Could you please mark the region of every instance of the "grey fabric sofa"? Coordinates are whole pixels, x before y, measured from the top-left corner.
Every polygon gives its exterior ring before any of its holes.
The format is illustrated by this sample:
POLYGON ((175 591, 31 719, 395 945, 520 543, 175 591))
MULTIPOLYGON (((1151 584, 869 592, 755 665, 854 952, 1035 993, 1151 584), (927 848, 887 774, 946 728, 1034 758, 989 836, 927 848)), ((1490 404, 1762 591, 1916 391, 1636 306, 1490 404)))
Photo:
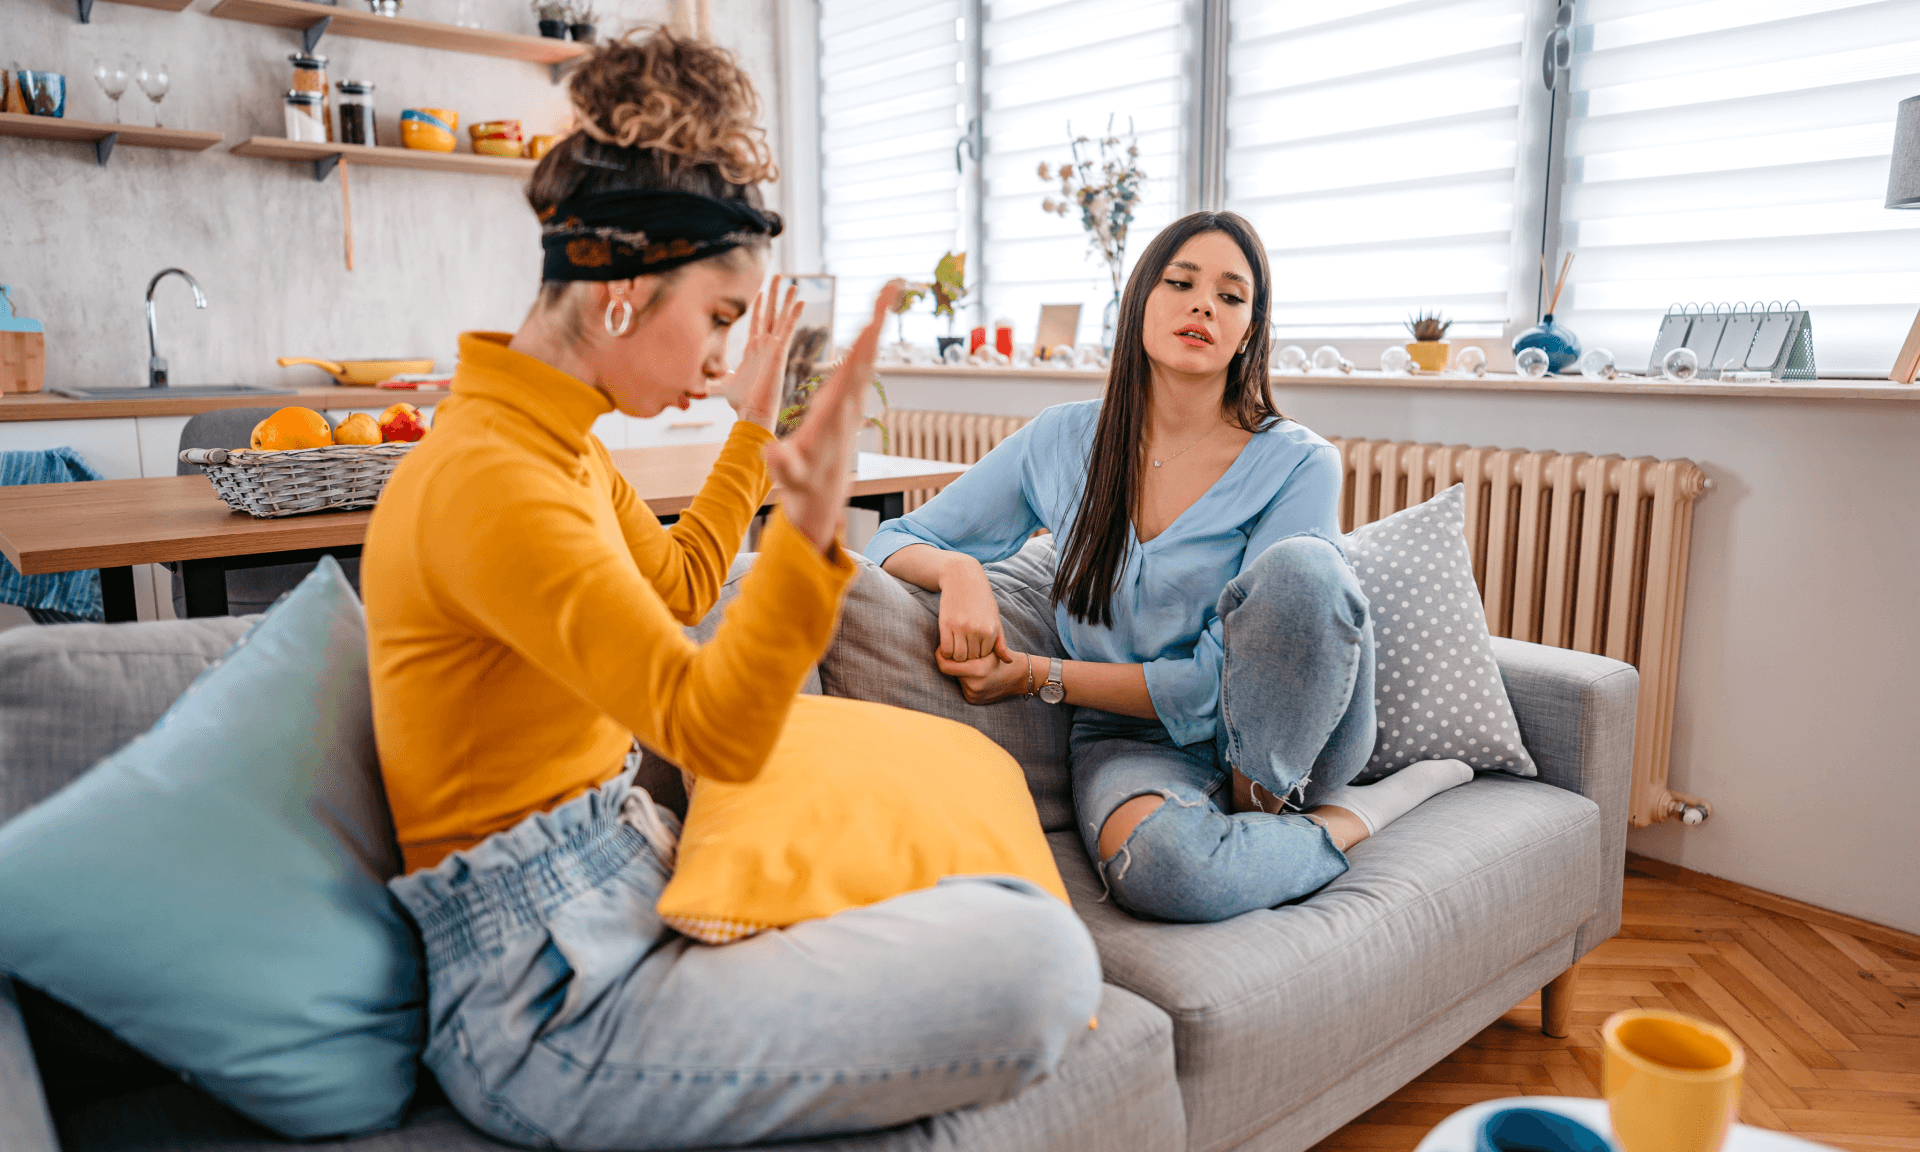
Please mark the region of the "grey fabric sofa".
MULTIPOLYGON (((1101 951, 1107 984, 1098 1020, 1054 1074, 1014 1100, 864 1136, 792 1146, 855 1152, 951 1149, 1146 1152, 1304 1149, 1391 1093, 1618 930, 1637 676, 1631 667, 1606 658, 1497 640, 1499 663, 1540 778, 1483 777, 1434 799, 1354 850, 1350 871, 1305 901, 1207 926, 1141 922, 1106 902, 1072 825, 1065 757, 1070 710, 1023 699, 976 709, 930 667, 938 600, 867 565, 849 598, 837 641, 820 668, 820 690, 942 714, 980 728, 1021 760, 1071 894, 1101 951)), ((245 626, 223 619, 140 625, 63 625, 0 636, 0 822, 42 798, 144 728, 245 626)), ((0 979, 0 1147, 10 1152, 110 1149, 264 1149, 288 1146, 125 1048, 70 1010, 0 979)), ((1044 538, 991 570, 1014 648, 1059 652, 1046 599, 1052 548, 1044 538)), ((405 1126, 392 1132, 311 1146, 367 1152, 498 1149, 439 1101, 429 1079, 405 1126)), ((639 778, 667 803, 680 792, 672 766, 644 761, 639 778)), ((710 634, 722 610, 693 631, 710 634)))

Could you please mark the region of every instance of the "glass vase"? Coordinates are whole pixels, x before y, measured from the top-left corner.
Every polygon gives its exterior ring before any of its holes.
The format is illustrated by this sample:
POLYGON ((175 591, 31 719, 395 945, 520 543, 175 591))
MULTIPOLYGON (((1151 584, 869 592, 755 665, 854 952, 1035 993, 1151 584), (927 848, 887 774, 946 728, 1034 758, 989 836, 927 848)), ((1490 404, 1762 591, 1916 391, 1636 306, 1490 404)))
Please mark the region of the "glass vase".
POLYGON ((1120 293, 1117 289, 1103 310, 1101 329, 1101 347, 1110 356, 1113 351, 1121 303, 1120 293))

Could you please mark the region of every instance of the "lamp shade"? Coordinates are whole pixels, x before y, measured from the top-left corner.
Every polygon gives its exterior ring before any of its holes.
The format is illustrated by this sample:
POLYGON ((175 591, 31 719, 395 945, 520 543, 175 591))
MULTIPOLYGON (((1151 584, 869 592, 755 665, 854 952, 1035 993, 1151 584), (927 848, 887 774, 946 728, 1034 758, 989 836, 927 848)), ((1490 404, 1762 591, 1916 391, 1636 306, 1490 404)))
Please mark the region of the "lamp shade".
POLYGON ((1920 209, 1920 95, 1902 101, 1898 107, 1887 197, 1885 208, 1920 209))

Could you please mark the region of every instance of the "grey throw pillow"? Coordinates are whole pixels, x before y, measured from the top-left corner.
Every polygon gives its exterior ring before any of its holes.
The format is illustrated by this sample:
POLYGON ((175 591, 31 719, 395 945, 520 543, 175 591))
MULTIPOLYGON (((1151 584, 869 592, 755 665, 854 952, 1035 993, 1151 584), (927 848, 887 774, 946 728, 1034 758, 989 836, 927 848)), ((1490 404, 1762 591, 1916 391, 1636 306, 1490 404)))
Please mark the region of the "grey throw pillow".
POLYGON ((1373 755, 1355 782, 1365 784, 1423 759, 1459 759, 1477 770, 1498 770, 1529 778, 1538 772, 1524 745, 1492 648, 1464 531, 1464 487, 1457 484, 1425 502, 1359 528, 1345 540, 1349 561, 1370 604, 1376 639, 1376 697, 1378 732, 1373 755))
MULTIPOLYGON (((1023 696, 981 707, 966 702, 956 682, 938 672, 933 655, 938 643, 939 596, 896 579, 862 557, 855 557, 863 569, 846 597, 839 633, 820 666, 825 694, 871 701, 942 716, 972 726, 1006 749, 1022 766, 1043 827, 1048 832, 1071 829, 1074 823, 1066 757, 1074 709, 1023 696)), ((1017 555, 985 567, 1000 609, 1006 639, 1011 649, 1044 657, 1068 655, 1060 645, 1049 595, 1054 565, 1052 537, 1043 535, 1028 542, 1017 555)))

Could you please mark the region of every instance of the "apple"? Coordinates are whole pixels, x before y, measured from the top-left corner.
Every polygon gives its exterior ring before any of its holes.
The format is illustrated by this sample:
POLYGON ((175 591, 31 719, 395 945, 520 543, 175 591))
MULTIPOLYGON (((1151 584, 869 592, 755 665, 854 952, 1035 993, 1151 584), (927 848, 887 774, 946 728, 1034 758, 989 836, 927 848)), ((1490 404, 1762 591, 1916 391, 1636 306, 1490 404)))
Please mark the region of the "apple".
POLYGON ((383 411, 378 419, 378 427, 385 442, 407 442, 418 441, 426 434, 428 427, 420 410, 412 404, 402 402, 393 404, 383 411))
POLYGON ((371 415, 363 412, 356 412, 345 417, 334 430, 334 439, 336 444, 349 445, 375 445, 382 442, 383 434, 381 428, 371 415))

